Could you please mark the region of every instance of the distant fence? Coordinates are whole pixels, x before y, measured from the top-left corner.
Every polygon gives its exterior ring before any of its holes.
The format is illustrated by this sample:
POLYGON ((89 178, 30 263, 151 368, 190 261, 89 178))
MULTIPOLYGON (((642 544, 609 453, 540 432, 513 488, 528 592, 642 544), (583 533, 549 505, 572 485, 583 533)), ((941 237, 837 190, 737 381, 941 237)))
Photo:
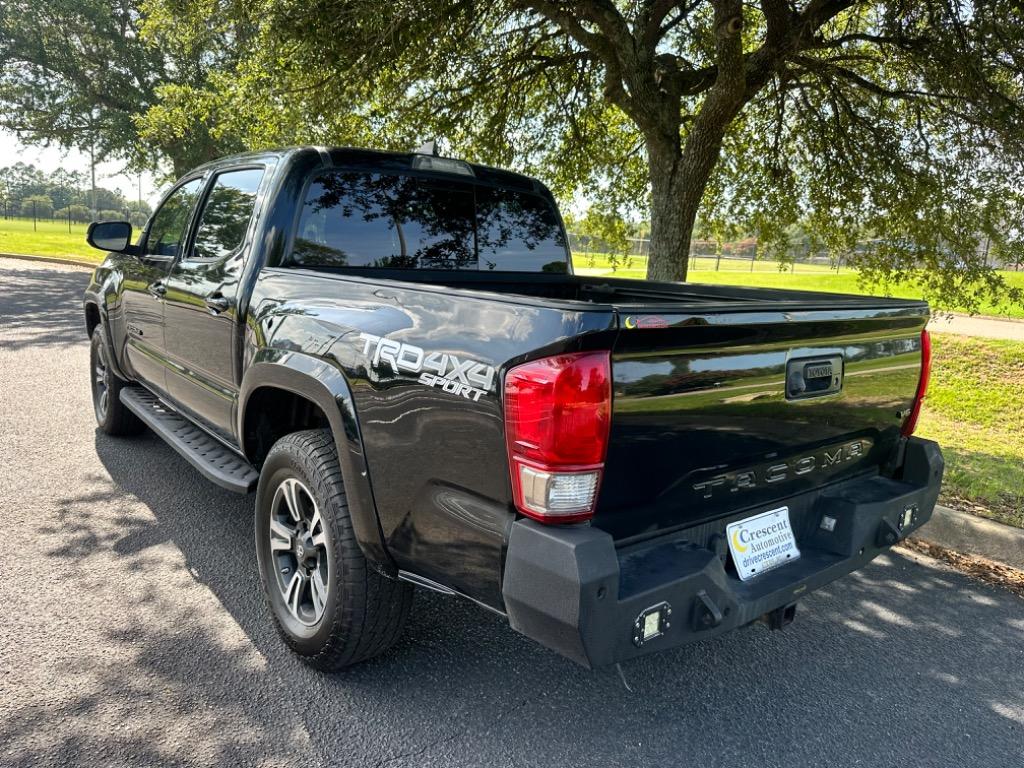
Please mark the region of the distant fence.
MULTIPOLYGON (((755 237, 738 241, 719 243, 709 240, 692 239, 690 247, 690 269, 696 269, 699 263, 701 268, 728 271, 754 270, 756 263, 776 260, 767 260, 758 251, 758 242, 755 237)), ((637 268, 642 266, 650 251, 650 238, 629 238, 628 255, 617 253, 602 240, 568 231, 569 246, 572 253, 585 259, 591 254, 607 257, 614 254, 624 268, 637 268)), ((786 260, 796 271, 796 265, 808 265, 840 271, 849 267, 850 254, 836 255, 824 250, 812 250, 805 244, 793 244, 786 255, 786 260)), ((991 265, 999 269, 1010 271, 1024 271, 1024 263, 1004 263, 991 265)))
MULTIPOLYGON (((729 271, 748 269, 753 272, 755 262, 764 261, 763 255, 759 260, 757 239, 749 238, 739 241, 720 243, 709 240, 692 240, 690 250, 691 269, 697 269, 698 259, 702 268, 729 271), (712 260, 715 264, 709 265, 708 260, 712 260)), ((650 238, 629 238, 628 255, 616 253, 601 239, 568 232, 570 250, 575 254, 582 255, 585 259, 590 253, 606 257, 613 254, 622 259, 622 266, 637 268, 650 253, 650 238)), ((804 247, 794 246, 788 256, 788 261, 797 264, 815 265, 840 270, 846 261, 842 258, 835 258, 826 251, 813 252, 804 247)))
POLYGON ((130 221, 136 226, 141 226, 145 221, 148 215, 128 210, 112 210, 90 211, 84 215, 80 215, 75 211, 63 209, 59 209, 45 216, 40 213, 26 215, 12 211, 8 212, 1 207, 3 220, 13 220, 31 222, 34 227, 40 222, 46 222, 64 225, 71 231, 72 226, 85 226, 93 221, 114 219, 130 221))

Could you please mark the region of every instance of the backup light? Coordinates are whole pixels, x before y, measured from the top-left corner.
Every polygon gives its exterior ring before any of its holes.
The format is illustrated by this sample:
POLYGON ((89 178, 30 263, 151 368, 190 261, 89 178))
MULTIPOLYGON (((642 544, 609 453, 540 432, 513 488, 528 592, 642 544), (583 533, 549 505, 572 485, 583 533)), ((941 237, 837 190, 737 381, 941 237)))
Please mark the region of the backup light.
POLYGON ((529 362, 510 370, 505 378, 504 399, 507 443, 514 503, 524 515, 543 522, 569 523, 592 517, 600 485, 608 441, 611 405, 611 373, 609 352, 589 352, 560 355, 529 362))
POLYGON ((919 417, 923 401, 926 395, 930 378, 931 364, 931 346, 929 330, 925 329, 921 333, 921 367, 918 385, 911 411, 901 429, 902 436, 909 437, 914 433, 919 417))

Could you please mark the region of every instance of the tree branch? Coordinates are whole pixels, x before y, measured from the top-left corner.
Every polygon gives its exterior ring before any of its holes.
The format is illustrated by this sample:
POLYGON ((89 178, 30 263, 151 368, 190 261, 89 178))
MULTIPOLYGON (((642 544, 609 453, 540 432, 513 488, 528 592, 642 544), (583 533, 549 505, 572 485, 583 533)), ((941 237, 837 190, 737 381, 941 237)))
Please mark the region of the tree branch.
POLYGON ((877 83, 853 71, 834 62, 805 56, 796 56, 793 61, 809 71, 815 72, 820 76, 830 76, 837 77, 853 84, 865 91, 884 98, 906 100, 927 99, 951 101, 963 100, 963 98, 953 94, 908 88, 891 88, 877 83))

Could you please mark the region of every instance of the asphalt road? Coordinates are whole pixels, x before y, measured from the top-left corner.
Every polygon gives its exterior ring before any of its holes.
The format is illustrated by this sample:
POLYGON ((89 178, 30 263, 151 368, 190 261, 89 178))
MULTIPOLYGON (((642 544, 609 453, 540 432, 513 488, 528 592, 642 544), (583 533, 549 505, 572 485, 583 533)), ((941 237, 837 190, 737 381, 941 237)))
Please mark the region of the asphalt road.
POLYGON ((791 628, 775 634, 755 625, 722 638, 623 665, 628 691, 615 669, 589 673, 513 633, 498 618, 462 602, 420 591, 404 639, 388 656, 330 677, 307 670, 279 644, 258 594, 251 529, 251 502, 211 486, 152 435, 120 441, 96 434, 88 396, 87 347, 78 306, 86 272, 0 259, 0 532, 0 766, 258 765, 263 766, 730 766, 1024 766, 1024 601, 926 559, 895 553, 805 599, 791 628))

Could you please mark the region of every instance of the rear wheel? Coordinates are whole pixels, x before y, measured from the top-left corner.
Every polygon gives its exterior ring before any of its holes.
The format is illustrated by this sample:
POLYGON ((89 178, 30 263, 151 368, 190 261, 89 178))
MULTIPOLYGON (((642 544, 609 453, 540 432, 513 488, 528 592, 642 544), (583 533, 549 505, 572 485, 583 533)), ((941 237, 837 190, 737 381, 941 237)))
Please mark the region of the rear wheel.
POLYGON ((257 558, 265 596, 283 640, 310 665, 327 670, 354 664, 384 652, 399 638, 411 605, 412 586, 380 575, 368 565, 355 539, 334 443, 328 430, 308 430, 287 435, 273 446, 263 466, 257 492, 256 525, 257 558))
POLYGON ((105 344, 102 325, 98 323, 93 330, 90 341, 90 372, 92 397, 95 414, 99 428, 108 435, 119 436, 138 434, 145 425, 120 400, 120 391, 128 384, 117 376, 109 365, 107 348, 105 344))

